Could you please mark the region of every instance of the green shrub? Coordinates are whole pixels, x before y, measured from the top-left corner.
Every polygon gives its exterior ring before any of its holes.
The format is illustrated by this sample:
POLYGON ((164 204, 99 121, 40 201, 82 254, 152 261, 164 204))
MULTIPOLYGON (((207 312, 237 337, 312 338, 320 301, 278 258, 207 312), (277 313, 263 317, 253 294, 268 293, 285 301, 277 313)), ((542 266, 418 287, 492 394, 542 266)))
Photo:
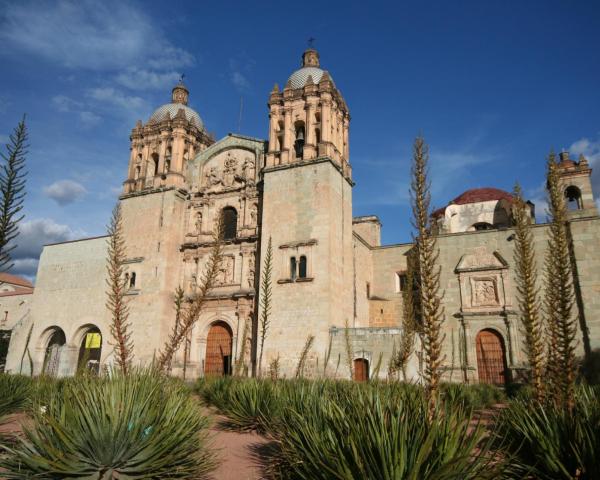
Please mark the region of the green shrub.
POLYGON ((529 475, 537 479, 555 480, 576 478, 582 480, 600 478, 600 392, 590 387, 579 387, 576 397, 576 405, 572 413, 553 405, 542 405, 529 398, 517 398, 501 413, 496 434, 497 438, 505 442, 505 452, 514 456, 513 465, 523 476, 529 475))
POLYGON ((124 478, 202 478, 213 468, 212 456, 206 448, 207 436, 207 420, 201 414, 189 392, 182 384, 146 371, 141 371, 127 377, 115 373, 111 378, 105 377, 98 378, 80 377, 65 382, 55 395, 48 398, 44 412, 34 408, 34 426, 14 448, 8 450, 8 455, 0 464, 5 478, 94 478, 101 479, 124 478))
POLYGON ((503 390, 492 385, 484 384, 478 384, 468 385, 456 383, 447 383, 442 385, 442 398, 449 403, 456 405, 460 404, 470 409, 482 409, 489 408, 495 404, 505 402, 507 398, 503 390))
POLYGON ((371 479, 375 480, 495 478, 502 466, 498 461, 493 462, 483 438, 484 434, 482 427, 469 428, 470 417, 463 409, 446 407, 445 412, 429 424, 427 420, 427 403, 416 390, 395 396, 393 403, 388 400, 393 397, 374 390, 356 388, 351 390, 350 395, 340 402, 329 398, 309 397, 301 413, 287 408, 282 418, 282 428, 278 436, 281 446, 279 465, 282 478, 314 479, 371 479))
POLYGON ((7 374, 0 374, 0 417, 26 409, 30 404, 30 400, 32 392, 32 379, 26 376, 7 374))

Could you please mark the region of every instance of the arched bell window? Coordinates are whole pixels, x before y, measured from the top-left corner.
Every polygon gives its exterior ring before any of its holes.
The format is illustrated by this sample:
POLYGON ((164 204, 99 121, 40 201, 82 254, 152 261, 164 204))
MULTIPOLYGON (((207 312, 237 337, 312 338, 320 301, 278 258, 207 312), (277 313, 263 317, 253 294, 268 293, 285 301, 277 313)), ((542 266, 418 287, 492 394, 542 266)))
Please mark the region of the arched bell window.
POLYGON ((300 258, 299 262, 298 275, 299 278, 306 278, 307 276, 307 260, 306 256, 302 255, 300 258))
POLYGON ((297 261, 296 257, 291 257, 290 260, 290 277, 292 280, 296 280, 297 276, 297 261))
POLYGON ((303 158, 303 150, 305 142, 305 128, 303 122, 297 122, 295 126, 295 138, 294 147, 296 155, 296 158, 303 158))
POLYGON ((223 227, 225 240, 232 240, 236 238, 237 234, 237 219, 238 215, 236 209, 232 207, 225 207, 222 212, 223 227))
POLYGON ((565 197, 567 202, 567 206, 569 210, 573 211, 575 210, 579 210, 583 208, 581 192, 579 188, 575 186, 568 186, 565 191, 565 197))

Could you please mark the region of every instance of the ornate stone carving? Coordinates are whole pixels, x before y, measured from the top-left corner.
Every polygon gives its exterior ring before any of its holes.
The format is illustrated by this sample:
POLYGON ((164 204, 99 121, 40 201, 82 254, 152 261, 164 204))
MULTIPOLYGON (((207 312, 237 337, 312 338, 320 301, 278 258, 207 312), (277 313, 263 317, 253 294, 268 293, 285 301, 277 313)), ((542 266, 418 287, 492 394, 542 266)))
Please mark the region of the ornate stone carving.
POLYGON ((254 286, 255 274, 255 261, 254 254, 251 254, 251 255, 249 259, 248 271, 247 282, 249 288, 253 288, 254 286))
POLYGON ((253 180, 255 177, 255 163, 250 157, 246 157, 244 161, 242 168, 242 177, 246 180, 253 180))
POLYGON ((258 208, 256 204, 252 203, 250 207, 250 225, 254 227, 257 223, 257 216, 258 208))
POLYGON ((219 268, 219 271, 217 277, 217 283, 220 285, 226 285, 233 284, 234 276, 234 257, 230 256, 226 256, 222 258, 219 268))
POLYGON ((202 232, 202 220, 203 218, 202 213, 201 211, 197 211, 195 221, 195 232, 199 234, 200 233, 202 232))
POLYGON ((472 298, 473 306, 495 306, 499 304, 496 283, 493 279, 473 279, 472 288, 472 298))

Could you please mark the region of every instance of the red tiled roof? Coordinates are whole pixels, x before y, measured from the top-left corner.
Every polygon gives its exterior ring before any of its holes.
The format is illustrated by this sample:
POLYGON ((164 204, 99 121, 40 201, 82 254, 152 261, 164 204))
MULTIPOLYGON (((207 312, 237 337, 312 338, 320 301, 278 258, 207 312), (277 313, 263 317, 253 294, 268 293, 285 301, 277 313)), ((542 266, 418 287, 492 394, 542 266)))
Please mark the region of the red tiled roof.
POLYGON ((0 283, 8 283, 25 287, 33 288, 33 284, 32 284, 27 280, 21 277, 14 275, 6 273, 0 273, 0 283))
MULTIPOLYGON (((513 196, 509 193, 503 190, 491 187, 484 188, 479 188, 467 190, 450 202, 449 205, 455 204, 460 205, 489 201, 500 200, 504 199, 509 202, 513 202, 513 196)), ((432 217, 438 217, 444 214, 446 207, 444 207, 437 210, 432 213, 432 217)))

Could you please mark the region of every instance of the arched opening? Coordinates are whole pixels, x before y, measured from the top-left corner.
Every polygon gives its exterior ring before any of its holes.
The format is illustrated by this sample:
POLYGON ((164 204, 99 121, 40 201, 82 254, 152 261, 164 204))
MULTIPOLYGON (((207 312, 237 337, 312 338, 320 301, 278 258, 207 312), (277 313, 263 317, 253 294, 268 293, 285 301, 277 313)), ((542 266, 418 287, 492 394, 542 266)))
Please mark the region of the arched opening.
POLYGON ((153 175, 157 175, 159 172, 159 156, 157 153, 153 153, 152 156, 153 175))
POLYGON ((134 272, 132 272, 129 278, 129 288, 131 289, 135 288, 136 284, 136 273, 134 272))
POLYGON ((485 222, 478 222, 472 225, 472 230, 478 231, 491 230, 495 228, 492 224, 485 222))
POLYGON ((315 140, 317 146, 321 141, 321 132, 320 128, 315 128, 315 140))
POLYGON ((230 328, 225 322, 219 321, 212 324, 207 335, 206 352, 204 371, 205 375, 210 376, 210 375, 217 376, 230 375, 232 367, 232 344, 233 336, 230 328))
POLYGON ((306 256, 302 255, 300 258, 299 262, 298 275, 299 278, 306 278, 307 276, 307 260, 306 256))
POLYGON ((484 329, 477 334, 476 343, 478 378, 480 383, 484 383, 498 385, 505 385, 507 380, 507 370, 505 348, 504 341, 501 335, 496 330, 490 329, 484 329))
POLYGON ((293 281, 294 280, 297 278, 297 262, 296 257, 291 257, 290 260, 290 277, 293 281))
POLYGON ((369 363, 367 359, 362 358, 358 358, 354 360, 354 380, 358 382, 365 382, 369 380, 369 363))
POLYGON ((167 147, 165 155, 164 169, 164 173, 168 173, 170 171, 171 167, 172 150, 171 147, 167 147))
POLYGON ((102 345, 102 335, 99 329, 95 326, 90 326, 85 332, 82 338, 79 351, 77 372, 86 370, 92 373, 99 374, 102 345))
POLYGON ((575 186, 569 186, 565 191, 565 197, 567 201, 567 206, 570 211, 579 210, 583 208, 581 193, 580 189, 575 186))
POLYGON ((236 238, 237 234, 237 219, 238 215, 236 209, 232 207, 225 207, 222 212, 222 216, 224 233, 224 240, 232 240, 236 238))
POLYGON ((296 157, 299 159, 303 158, 303 150, 305 142, 305 128, 303 122, 296 122, 295 127, 295 139, 294 146, 296 157))
POLYGON ((58 327, 54 327, 50 330, 52 331, 46 347, 42 372, 43 374, 55 377, 58 375, 59 371, 61 356, 66 343, 66 338, 63 330, 58 327))

